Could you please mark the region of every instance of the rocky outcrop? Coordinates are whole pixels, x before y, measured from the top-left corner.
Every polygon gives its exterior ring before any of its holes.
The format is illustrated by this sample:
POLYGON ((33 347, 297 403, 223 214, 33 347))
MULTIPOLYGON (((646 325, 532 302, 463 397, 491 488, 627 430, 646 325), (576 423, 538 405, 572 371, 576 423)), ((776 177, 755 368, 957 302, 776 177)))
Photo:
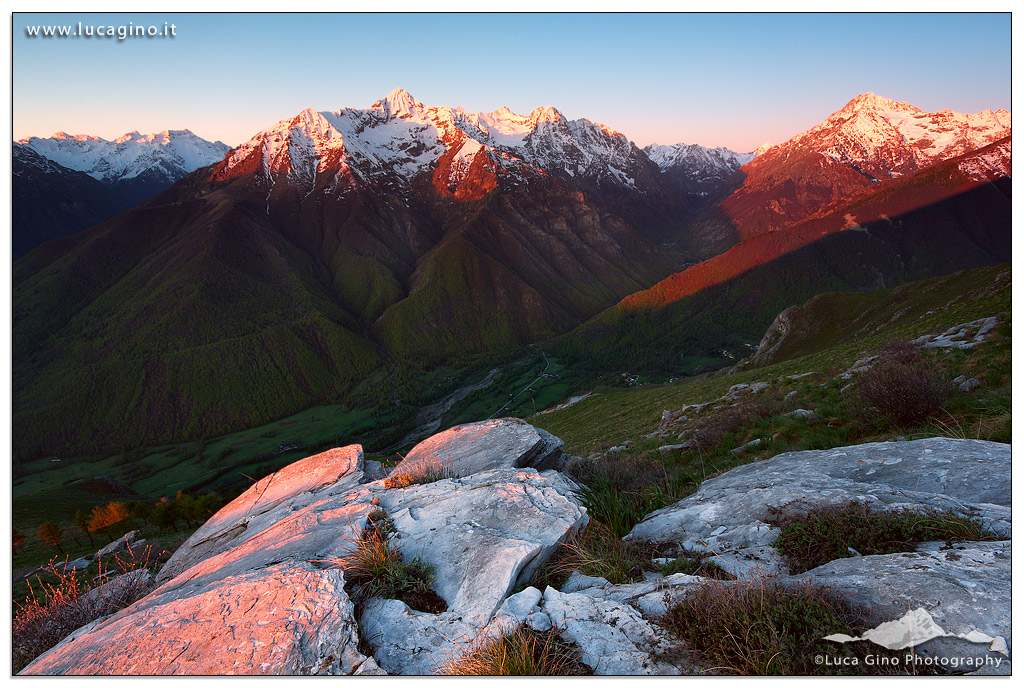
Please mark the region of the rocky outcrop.
MULTIPOLYGON (((932 438, 914 441, 869 444, 825 450, 788 453, 736 468, 703 483, 696 493, 670 507, 651 513, 626 538, 681 543, 684 548, 710 553, 717 564, 741 577, 768 573, 790 582, 809 581, 830 587, 876 616, 876 623, 890 621, 917 607, 927 609, 942 628, 953 635, 974 631, 1010 639, 1009 595, 1011 575, 1009 544, 1011 524, 1010 445, 984 441, 932 438), (924 543, 914 551, 888 555, 858 556, 836 560, 795 577, 788 576, 786 563, 772 545, 780 531, 768 523, 773 510, 802 511, 829 505, 840 506, 856 500, 875 510, 951 510, 980 519, 987 528, 1007 540, 996 542, 924 543)), ((944 636, 915 647, 917 653, 960 664, 941 664, 946 668, 964 667, 963 657, 984 658, 992 649, 960 638, 944 636)), ((1000 656, 996 673, 1009 673, 1009 663, 1000 656)), ((610 586, 601 586, 590 594, 609 595, 610 586)))
POLYGON ((772 544, 778 535, 778 529, 767 524, 772 509, 790 508, 809 509, 820 506, 845 504, 855 499, 877 509, 920 508, 955 509, 966 514, 978 514, 993 531, 1009 536, 1010 510, 1010 446, 986 441, 934 438, 907 442, 877 443, 831 449, 780 454, 768 460, 741 466, 703 483, 697 492, 676 504, 651 513, 626 538, 681 543, 684 548, 713 554, 715 561, 734 574, 745 575, 757 568, 770 572, 785 571, 785 566, 772 544))
POLYGON ((431 674, 450 657, 454 656, 492 621, 517 581, 526 581, 563 540, 586 524, 587 515, 571 496, 572 484, 555 471, 540 473, 533 469, 502 468, 462 478, 378 493, 380 506, 393 516, 401 551, 407 559, 418 557, 435 567, 435 590, 448 602, 448 610, 438 615, 417 612, 398 600, 373 600, 364 610, 361 621, 363 636, 374 648, 374 655, 381 667, 393 674, 431 674))
POLYGON ((443 468, 455 476, 466 476, 490 469, 530 467, 542 470, 558 468, 558 461, 562 454, 562 441, 549 433, 517 419, 503 418, 453 427, 418 443, 392 471, 391 476, 413 475, 427 470, 443 468))
POLYGON ((581 593, 562 593, 548 586, 544 594, 544 611, 563 637, 578 646, 582 653, 581 661, 599 675, 667 675, 680 673, 678 668, 651 658, 662 643, 668 642, 666 635, 642 617, 639 611, 629 605, 606 599, 600 599, 581 593))
MULTIPOLYGON (((707 581, 695 575, 647 573, 645 580, 621 585, 575 572, 559 590, 529 586, 538 567, 589 519, 574 493, 578 486, 557 471, 515 466, 520 462, 543 463, 560 448, 560 442, 517 421, 501 420, 454 428, 420 444, 406 460, 438 455, 468 474, 416 484, 388 482, 373 465, 370 476, 359 445, 337 448, 297 462, 256 483, 202 526, 175 554, 158 576, 155 590, 133 604, 75 631, 24 669, 23 674, 433 674, 484 636, 494 636, 522 624, 539 631, 553 630, 579 650, 582 661, 597 675, 687 674, 686 649, 659 625, 669 606, 707 581), (419 611, 396 599, 360 598, 346 580, 341 560, 357 546, 372 514, 376 523, 386 513, 393 544, 407 562, 416 558, 433 568, 432 588, 448 606, 438 614, 419 611)), ((811 582, 829 586, 887 623, 911 610, 926 610, 942 632, 914 648, 922 657, 986 657, 1009 652, 1010 543, 925 543, 912 552, 840 559, 793 577, 773 545, 779 531, 769 523, 774 509, 797 510, 858 501, 874 509, 951 509, 980 518, 992 532, 1010 538, 1010 446, 989 442, 936 438, 784 454, 737 468, 704 482, 694 495, 646 517, 628 536, 704 553, 740 579, 722 584, 743 586, 752 575, 775 574, 785 583, 811 582), (980 633, 994 644, 973 642, 980 633)), ((148 575, 130 574, 99 588, 95 594, 142 594, 152 585, 148 575)), ((1008 673, 1008 660, 991 669, 1008 673)))
MULTIPOLYGON (((574 484, 557 472, 509 466, 402 488, 388 488, 384 480, 367 480, 361 447, 353 444, 301 460, 263 479, 217 513, 180 548, 158 574, 158 589, 140 601, 77 631, 25 668, 25 674, 361 674, 381 672, 428 674, 490 623, 502 608, 509 617, 508 596, 518 581, 527 579, 561 542, 587 523, 586 512, 573 497, 574 484), (406 560, 418 558, 434 567, 434 588, 447 603, 448 611, 438 614, 416 612, 397 600, 370 599, 359 618, 347 592, 340 560, 355 547, 372 511, 385 511, 393 523, 395 544, 406 560), (360 653, 360 637, 374 649, 375 659, 360 653)), ((524 437, 514 458, 541 462, 561 445, 520 422, 491 422, 486 430, 524 437)), ((464 444, 436 442, 429 445, 464 466, 478 465, 463 457, 464 444)), ((492 457, 503 455, 508 443, 498 445, 492 457)), ((476 450, 467 456, 479 458, 485 454, 476 450)))
MULTIPOLYGON (((1011 632, 1010 603, 1010 541, 967 543, 950 546, 943 543, 926 543, 913 552, 833 560, 798 577, 840 590, 848 600, 864 608, 874 610, 881 622, 897 619, 908 611, 920 607, 927 609, 933 620, 947 632, 953 634, 968 634, 975 630, 1006 640, 1008 650, 1011 632)), ((917 654, 928 657, 984 658, 990 651, 990 644, 974 643, 955 637, 939 637, 915 647, 917 654)))

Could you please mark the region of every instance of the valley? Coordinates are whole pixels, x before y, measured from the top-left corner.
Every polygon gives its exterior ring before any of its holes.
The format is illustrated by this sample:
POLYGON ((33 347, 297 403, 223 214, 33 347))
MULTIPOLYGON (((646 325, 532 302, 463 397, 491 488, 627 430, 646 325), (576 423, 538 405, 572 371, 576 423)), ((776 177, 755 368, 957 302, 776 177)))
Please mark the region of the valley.
MULTIPOLYGON (((707 486, 724 485, 723 504, 755 469, 775 482, 775 457, 801 467, 809 451, 835 462, 840 481, 846 448, 863 445, 904 453, 935 440, 960 462, 976 440, 986 461, 1002 466, 1012 437, 1012 192, 1009 112, 932 112, 865 92, 802 134, 746 153, 682 143, 641 147, 607 126, 542 105, 525 114, 426 105, 400 87, 364 108, 302 109, 232 148, 179 129, 107 140, 87 135, 26 138, 15 145, 16 208, 41 207, 16 215, 13 308, 12 518, 15 531, 14 595, 30 609, 28 582, 57 586, 104 576, 93 535, 148 542, 142 596, 123 607, 203 603, 180 585, 183 570, 219 590, 280 567, 281 579, 316 579, 344 601, 345 650, 316 660, 333 671, 418 673, 430 655, 408 652, 439 618, 475 634, 522 594, 553 620, 572 604, 595 605, 605 589, 637 624, 669 624, 671 612, 646 608, 660 581, 746 577, 758 556, 789 577, 780 554, 742 547, 696 555, 667 521, 689 511, 707 486), (376 539, 418 548, 415 557, 387 552, 431 611, 391 613, 400 598, 371 596, 377 581, 340 573, 330 557, 376 539), (508 555, 504 530, 469 567, 435 538, 480 527, 470 509, 503 515, 505 497, 541 524, 528 554, 508 555), (357 534, 344 543, 318 529, 333 520, 357 534), (82 571, 64 574, 53 561, 77 560, 82 571), (428 526, 458 514, 460 528, 428 526), (462 589, 479 575, 483 592, 462 589), (397 624, 385 635, 371 624, 397 624)), ((1009 506, 999 481, 999 502, 985 503, 976 484, 962 503, 992 507, 996 532, 974 532, 977 557, 999 559, 1008 522, 1009 506)), ((681 659, 646 647, 643 672, 679 673, 681 659)), ((759 514, 730 525, 745 533, 774 522, 759 514)), ((810 470, 794 490, 827 493, 810 470)), ((124 614, 97 626, 121 633, 124 614)), ((273 594, 301 596, 299 581, 273 594)), ((936 487, 919 504, 944 503, 936 487)), ((502 515, 488 533, 516 522, 502 515)))

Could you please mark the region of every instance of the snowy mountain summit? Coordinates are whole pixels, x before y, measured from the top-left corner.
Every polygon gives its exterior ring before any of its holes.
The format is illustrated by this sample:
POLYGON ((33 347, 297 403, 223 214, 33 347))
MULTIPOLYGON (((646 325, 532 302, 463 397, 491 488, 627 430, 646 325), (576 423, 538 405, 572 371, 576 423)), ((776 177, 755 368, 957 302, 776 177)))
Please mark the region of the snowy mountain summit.
POLYGON ((622 135, 605 126, 585 119, 568 120, 554 107, 539 107, 528 115, 516 114, 505 106, 488 113, 471 113, 460 107, 426 106, 400 87, 365 109, 344 108, 330 113, 308 109, 261 132, 237 148, 214 173, 220 179, 255 170, 275 181, 283 174, 293 183, 314 184, 328 174, 332 179, 331 187, 341 190, 353 184, 409 184, 419 175, 430 171, 435 186, 456 194, 475 170, 476 182, 482 173, 494 182, 514 184, 537 173, 567 181, 585 178, 597 183, 636 187, 637 178, 657 172, 643 153, 622 135))
POLYGON ((858 96, 820 124, 788 142, 787 146, 813 147, 822 155, 840 163, 851 165, 873 179, 895 178, 917 171, 937 162, 955 157, 984 147, 1010 135, 1010 113, 1005 110, 986 110, 973 114, 956 113, 948 109, 933 113, 926 112, 910 104, 881 97, 869 92, 858 96))
POLYGON ((166 130, 159 133, 144 135, 136 131, 129 132, 112 141, 89 135, 70 135, 62 131, 48 138, 31 137, 18 141, 14 147, 24 147, 68 169, 85 172, 99 181, 110 183, 134 179, 144 175, 170 184, 197 169, 220 161, 230 149, 225 143, 208 141, 187 130, 166 130))

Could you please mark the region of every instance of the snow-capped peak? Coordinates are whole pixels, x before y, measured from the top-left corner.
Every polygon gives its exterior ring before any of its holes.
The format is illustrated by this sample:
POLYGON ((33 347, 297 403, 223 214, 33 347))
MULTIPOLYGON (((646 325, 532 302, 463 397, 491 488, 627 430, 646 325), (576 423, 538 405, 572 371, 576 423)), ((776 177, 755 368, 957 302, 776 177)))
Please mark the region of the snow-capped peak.
POLYGON ((897 177, 919 170, 935 162, 967 153, 993 143, 1010 134, 1010 114, 1004 110, 987 110, 974 114, 957 113, 947 109, 933 113, 926 112, 910 104, 867 93, 858 96, 817 126, 795 137, 779 147, 781 153, 794 147, 809 148, 838 163, 850 165, 874 179, 897 177))
MULTIPOLYGON (((304 111, 296 118, 285 120, 257 134, 253 139, 234 150, 216 173, 221 178, 259 152, 259 168, 276 181, 280 173, 305 185, 324 179, 323 173, 350 175, 362 183, 410 181, 416 176, 436 168, 447 151, 454 151, 444 164, 452 169, 452 183, 457 185, 478 155, 487 155, 492 165, 517 174, 531 167, 569 180, 584 176, 613 179, 622 184, 633 185, 637 165, 645 163, 638 149, 610 128, 584 120, 568 121, 555 107, 538 107, 528 115, 520 115, 503 106, 489 113, 471 113, 460 107, 427 107, 403 89, 397 89, 365 110, 346 108, 333 112, 304 111)), ((239 169, 252 170, 251 162, 239 169)))
POLYGON ((674 167, 685 166, 693 170, 695 175, 699 173, 706 176, 710 171, 726 170, 728 175, 757 156, 757 153, 737 153, 725 147, 710 148, 696 144, 678 143, 666 146, 655 143, 644 148, 644 152, 663 172, 674 167))
POLYGON ((159 133, 144 135, 135 130, 110 141, 90 135, 69 135, 62 131, 46 139, 32 137, 20 140, 19 144, 64 167, 84 172, 101 181, 112 182, 134 178, 146 172, 164 178, 170 183, 199 168, 221 160, 230 147, 220 142, 207 141, 186 130, 166 130, 159 133))
POLYGON ((396 88, 383 99, 374 102, 370 109, 382 111, 386 119, 398 117, 420 115, 424 109, 424 105, 403 88, 396 88))
POLYGON ((553 107, 549 106, 537 107, 530 115, 529 118, 533 123, 548 122, 556 122, 564 119, 560 111, 553 107))

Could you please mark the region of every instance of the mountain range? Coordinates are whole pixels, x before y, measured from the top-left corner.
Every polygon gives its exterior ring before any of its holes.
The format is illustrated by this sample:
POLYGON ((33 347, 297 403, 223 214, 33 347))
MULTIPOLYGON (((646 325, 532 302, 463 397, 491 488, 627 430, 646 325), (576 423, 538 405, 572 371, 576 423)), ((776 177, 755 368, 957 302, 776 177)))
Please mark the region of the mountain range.
POLYGON ((220 161, 231 148, 224 143, 207 141, 186 130, 144 135, 134 131, 110 141, 90 135, 70 135, 60 131, 47 139, 32 137, 16 141, 13 146, 13 205, 14 257, 18 258, 45 241, 74 233, 108 219, 144 201, 196 169, 220 161))
MULTIPOLYGON (((639 149, 621 134, 585 119, 569 120, 550 106, 522 116, 503 108, 485 114, 425 105, 400 88, 365 109, 308 110, 275 124, 127 212, 78 234, 43 244, 14 264, 14 401, 16 458, 61 452, 99 453, 126 446, 202 437, 263 423, 318 403, 394 404, 396 378, 442 365, 458 366, 469 356, 505 352, 553 338, 566 357, 611 371, 632 358, 670 371, 695 351, 706 358, 760 335, 780 310, 826 289, 866 289, 1009 259, 1009 113, 930 113, 870 94, 859 96, 820 125, 782 144, 746 154, 682 144, 639 149), (694 339, 696 323, 711 323, 694 339)), ((74 162, 94 180, 141 176, 139 159, 127 154, 117 163, 74 162)), ((96 140, 77 137, 29 146, 37 156, 73 149, 93 151, 96 140)))

